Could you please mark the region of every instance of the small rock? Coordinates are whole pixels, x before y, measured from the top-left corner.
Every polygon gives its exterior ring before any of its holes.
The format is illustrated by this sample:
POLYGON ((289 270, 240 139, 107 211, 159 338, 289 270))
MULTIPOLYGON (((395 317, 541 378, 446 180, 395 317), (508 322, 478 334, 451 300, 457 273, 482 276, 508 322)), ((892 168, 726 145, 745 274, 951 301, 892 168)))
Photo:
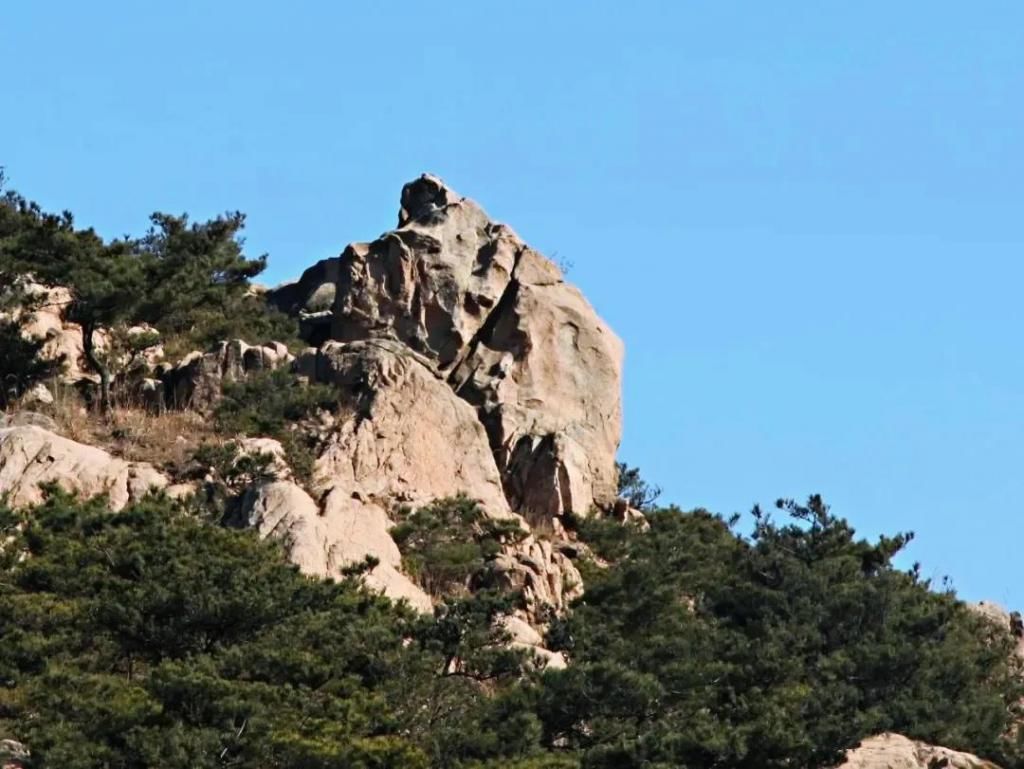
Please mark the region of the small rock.
POLYGON ((40 382, 34 386, 25 393, 22 398, 22 403, 27 404, 33 404, 52 405, 54 401, 54 397, 48 388, 40 382))

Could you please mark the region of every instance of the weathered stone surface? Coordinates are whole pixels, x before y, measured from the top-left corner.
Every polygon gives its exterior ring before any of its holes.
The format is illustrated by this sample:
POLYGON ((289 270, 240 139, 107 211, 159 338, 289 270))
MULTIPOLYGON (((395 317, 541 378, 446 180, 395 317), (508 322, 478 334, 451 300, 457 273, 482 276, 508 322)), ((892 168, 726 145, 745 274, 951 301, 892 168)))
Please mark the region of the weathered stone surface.
POLYGON ((572 561, 549 540, 537 538, 531 535, 515 545, 509 547, 494 560, 493 567, 503 587, 522 592, 527 617, 534 625, 543 621, 541 616, 547 608, 562 613, 571 602, 583 594, 583 579, 572 561))
POLYGON ((552 651, 544 647, 542 635, 527 621, 514 615, 510 615, 502 618, 499 622, 502 628, 509 636, 509 642, 511 646, 527 650, 533 654, 539 668, 564 669, 567 665, 565 656, 561 653, 552 651))
POLYGON ((318 262, 304 271, 298 280, 284 283, 265 292, 268 302, 286 314, 297 316, 303 313, 313 313, 332 309, 338 279, 339 257, 332 257, 318 262))
POLYGON ((1019 612, 1010 612, 1001 606, 989 601, 981 601, 976 603, 965 603, 968 609, 978 614, 996 625, 1009 631, 1016 641, 1015 654, 1020 660, 1024 661, 1024 622, 1019 612))
POLYGON ((492 222, 478 205, 454 193, 436 177, 424 176, 403 188, 399 227, 371 243, 353 244, 341 255, 331 337, 341 341, 390 338, 418 353, 426 366, 445 376, 453 390, 476 408, 483 423, 512 509, 533 516, 550 516, 570 512, 586 514, 595 504, 605 507, 614 504, 616 480, 614 459, 621 433, 620 376, 623 351, 621 343, 576 289, 565 283, 557 266, 525 245, 509 227, 492 222))
POLYGON ((245 523, 255 528, 262 537, 273 536, 283 541, 291 559, 303 572, 311 575, 337 577, 344 566, 359 563, 369 554, 380 561, 364 578, 367 585, 395 600, 406 599, 416 610, 428 612, 433 608, 429 597, 400 572, 401 556, 388 531, 392 524, 382 507, 355 499, 343 489, 338 488, 327 494, 321 508, 304 489, 291 482, 277 481, 250 488, 244 496, 242 506, 245 523))
POLYGON ((400 344, 383 340, 369 340, 349 344, 329 343, 321 350, 318 379, 335 383, 340 388, 342 411, 338 428, 315 465, 314 478, 318 489, 340 487, 388 507, 401 503, 418 504, 461 493, 478 500, 489 515, 505 518, 510 514, 484 430, 471 406, 461 400, 413 353, 400 344))
MULTIPOLYGON (((26 299, 25 306, 14 308, 0 317, 7 317, 20 323, 22 333, 26 338, 44 342, 39 356, 44 360, 62 363, 61 379, 67 383, 73 383, 89 376, 84 372, 88 369, 84 359, 81 327, 63 320, 65 313, 72 300, 71 292, 66 287, 49 287, 35 282, 30 278, 21 278, 16 287, 26 299)), ((106 347, 106 334, 97 333, 97 348, 101 350, 106 347)))
POLYGON ((455 195, 434 177, 425 176, 403 189, 403 205, 402 226, 371 243, 350 245, 341 256, 332 338, 345 341, 376 337, 395 338, 428 357, 440 370, 450 366, 467 347, 509 284, 517 254, 524 246, 509 228, 490 222, 483 210, 473 202, 455 195), (425 199, 412 202, 417 195, 425 199))
POLYGON ((841 765, 841 769, 936 769, 941 766, 947 769, 999 769, 996 765, 970 754, 950 750, 911 740, 899 734, 887 733, 865 739, 858 748, 848 751, 846 761, 841 765))
POLYGON ((30 751, 23 743, 10 739, 0 739, 0 766, 3 769, 21 769, 31 757, 30 751))
POLYGON ((190 408, 201 411, 208 410, 220 400, 222 383, 237 381, 256 371, 271 370, 291 363, 294 359, 284 344, 276 343, 254 347, 238 339, 221 342, 208 352, 193 351, 172 367, 168 367, 161 372, 161 380, 164 384, 167 404, 176 408, 190 408))
POLYGON ((6 494, 10 503, 16 506, 34 505, 43 501, 42 484, 55 483, 68 491, 86 497, 107 494, 111 508, 118 511, 129 502, 141 499, 149 490, 167 487, 167 478, 148 464, 127 462, 112 456, 101 449, 77 443, 35 426, 0 427, 0 495, 6 494))
POLYGON ((22 426, 34 426, 53 433, 59 433, 59 427, 54 419, 44 414, 32 411, 19 410, 11 414, 5 415, 0 414, 0 428, 22 426))
POLYGON ((333 308, 338 282, 340 258, 335 257, 322 260, 306 270, 298 280, 283 284, 266 292, 266 296, 269 303, 284 312, 300 320, 300 336, 310 344, 319 345, 329 338, 333 315, 333 308))
POLYGON ((621 386, 622 344, 576 289, 562 281, 556 267, 534 251, 526 250, 517 262, 512 289, 489 320, 486 328, 450 378, 461 396, 477 405, 489 433, 512 508, 529 515, 547 516, 569 512, 587 514, 592 506, 612 507, 616 496, 615 454, 621 435, 621 386))
POLYGON ((269 456, 270 460, 267 470, 277 480, 292 480, 292 471, 288 464, 285 450, 279 440, 263 437, 244 437, 236 440, 235 442, 239 449, 238 458, 262 455, 269 456))

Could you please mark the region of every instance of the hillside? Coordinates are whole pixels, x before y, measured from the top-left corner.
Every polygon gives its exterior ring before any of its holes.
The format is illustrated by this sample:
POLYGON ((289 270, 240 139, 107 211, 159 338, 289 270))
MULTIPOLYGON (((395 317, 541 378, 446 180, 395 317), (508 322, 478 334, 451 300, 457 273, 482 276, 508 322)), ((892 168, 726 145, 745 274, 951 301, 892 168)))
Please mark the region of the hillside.
POLYGON ((555 264, 434 176, 424 175, 402 188, 396 229, 312 266, 297 281, 268 290, 255 283, 267 260, 245 255, 238 212, 204 222, 156 213, 144 236, 109 241, 10 192, 0 202, 0 527, 0 737, 10 765, 30 767, 516 767, 523 769, 874 767, 1024 767, 1018 732, 1023 687, 1020 619, 989 605, 971 606, 892 564, 911 534, 865 541, 817 495, 755 511, 753 531, 708 511, 659 506, 657 489, 618 459, 624 345, 555 264))

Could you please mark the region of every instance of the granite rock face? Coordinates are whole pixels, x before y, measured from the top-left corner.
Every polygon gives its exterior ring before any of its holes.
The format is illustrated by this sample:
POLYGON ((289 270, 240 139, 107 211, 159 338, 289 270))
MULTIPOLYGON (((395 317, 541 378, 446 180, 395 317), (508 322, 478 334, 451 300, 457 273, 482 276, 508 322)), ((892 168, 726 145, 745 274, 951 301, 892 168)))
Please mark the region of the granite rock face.
POLYGON ((8 503, 14 506, 30 506, 43 502, 42 484, 55 483, 65 490, 86 498, 107 494, 112 509, 119 510, 130 502, 139 500, 152 489, 163 489, 169 484, 167 478, 148 464, 128 462, 112 456, 101 449, 64 438, 37 426, 27 425, 0 428, 0 491, 7 496, 8 503))
MULTIPOLYGON (((489 516, 546 524, 567 513, 588 514, 596 507, 611 510, 617 501, 615 457, 620 437, 622 344, 576 288, 566 283, 557 266, 526 245, 510 227, 492 221, 480 206, 454 192, 439 179, 426 174, 403 187, 397 228, 373 241, 349 245, 339 257, 315 264, 297 281, 268 292, 269 301, 300 319, 310 346, 291 365, 298 374, 339 388, 340 411, 317 459, 310 490, 321 502, 297 504, 299 523, 287 522, 297 562, 313 573, 331 573, 370 554, 381 562, 369 575, 390 595, 410 594, 388 531, 388 512, 401 505, 417 506, 462 493, 477 501, 489 516)), ((531 537, 505 550, 496 563, 503 581, 524 593, 526 616, 534 620, 545 607, 561 610, 583 590, 578 571, 556 546, 531 537)), ((211 368, 210 382, 241 375, 228 357, 202 358, 195 355, 184 389, 203 403, 204 366, 211 368)), ((254 499, 252 523, 269 532, 281 528, 265 502, 254 499)))
POLYGON ((488 446, 486 434, 472 407, 460 399, 425 364, 422 359, 403 346, 387 340, 367 340, 348 344, 328 343, 321 351, 318 379, 336 384, 340 391, 342 418, 317 462, 314 472, 315 484, 321 488, 342 486, 364 498, 386 504, 425 504, 434 499, 463 493, 477 500, 489 516, 507 517, 511 514, 502 492, 500 477, 488 446))
POLYGON ((941 767, 945 769, 999 769, 996 765, 970 754, 964 753, 911 740, 899 734, 886 733, 865 739, 858 748, 848 751, 845 762, 841 765, 841 769, 937 769, 941 767))
POLYGON ((565 282, 557 266, 525 244, 509 227, 493 222, 477 204, 456 194, 436 177, 424 176, 403 188, 398 228, 369 243, 353 244, 341 255, 332 321, 332 338, 340 343, 384 339, 402 344, 475 410, 478 421, 484 426, 508 504, 513 511, 539 518, 569 513, 588 514, 594 505, 606 508, 615 503, 616 479, 614 459, 621 433, 621 390, 622 344, 576 289, 565 282))
POLYGON ((242 500, 243 523, 256 529, 261 537, 273 537, 282 540, 291 560, 306 574, 338 578, 343 567, 362 562, 366 555, 373 555, 379 562, 365 577, 366 584, 395 600, 406 600, 415 609, 428 613, 432 606, 430 598, 400 571, 402 555, 388 533, 392 523, 383 508, 354 498, 340 487, 328 492, 322 504, 318 504, 303 488, 290 481, 274 481, 249 488, 242 500))

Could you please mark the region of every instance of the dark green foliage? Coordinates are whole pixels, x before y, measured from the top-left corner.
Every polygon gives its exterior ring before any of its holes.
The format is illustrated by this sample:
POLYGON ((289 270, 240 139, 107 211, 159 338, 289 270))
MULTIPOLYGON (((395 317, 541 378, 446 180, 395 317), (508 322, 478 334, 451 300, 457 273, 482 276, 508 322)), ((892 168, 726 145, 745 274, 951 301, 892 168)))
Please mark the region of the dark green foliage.
POLYGON ((39 353, 45 342, 25 339, 22 335, 20 324, 13 321, 0 320, 0 409, 4 409, 34 385, 51 377, 57 373, 60 367, 58 363, 40 360, 39 353))
POLYGON ((198 490, 188 501, 188 507, 195 514, 214 523, 235 524, 240 502, 245 490, 249 487, 276 479, 274 456, 269 453, 243 453, 235 441, 221 444, 204 443, 194 453, 189 475, 194 480, 202 482, 198 490))
POLYGON ((111 376, 108 366, 97 353, 95 333, 103 326, 110 326, 132 318, 145 291, 146 277, 143 263, 133 252, 132 244, 127 241, 104 242, 94 231, 76 229, 70 211, 57 215, 43 212, 40 207, 13 193, 7 193, 0 205, 0 275, 12 276, 29 273, 45 285, 64 285, 72 291, 72 301, 65 311, 66 319, 82 326, 84 355, 90 366, 101 379, 101 408, 109 409, 111 376))
POLYGON ((0 279, 10 283, 16 275, 30 274, 44 285, 68 287, 74 299, 65 312, 67 320, 82 325, 84 356, 101 381, 101 405, 105 410, 111 403, 109 362, 97 353, 95 334, 99 329, 148 322, 160 331, 171 355, 223 339, 244 338, 256 344, 274 340, 295 346, 298 342, 296 322, 271 307, 252 289, 251 280, 266 268, 266 257, 250 259, 244 255, 239 234, 245 224, 242 213, 227 214, 203 223, 189 223, 187 216, 152 215, 152 229, 140 240, 123 239, 106 242, 90 229, 76 229, 71 213, 51 214, 11 191, 0 198, 0 279))
POLYGON ((334 387, 322 384, 306 384, 285 369, 276 369, 255 374, 241 381, 224 383, 222 399, 215 410, 218 429, 226 434, 277 437, 283 435, 291 424, 313 416, 320 410, 333 410, 337 408, 339 396, 334 387))
POLYGON ((152 229, 137 243, 141 257, 146 264, 149 290, 139 310, 138 319, 151 323, 182 349, 205 348, 218 340, 240 338, 256 344, 272 341, 297 343, 297 328, 293 320, 267 306, 265 300, 251 293, 251 280, 266 269, 266 255, 251 260, 243 254, 241 234, 246 216, 235 211, 202 223, 190 223, 187 216, 175 216, 159 213, 152 215, 152 229))
POLYGON ((827 765, 866 735, 890 730, 1008 760, 1016 758, 1004 740, 1009 707, 1022 692, 1009 663, 1010 636, 968 612, 951 595, 932 592, 917 574, 893 569, 890 558, 909 541, 905 535, 868 544, 815 497, 805 506, 781 502, 794 521, 780 526, 759 512, 751 542, 736 537, 723 520, 701 512, 661 511, 649 514, 650 532, 632 535, 620 560, 592 581, 580 606, 559 633, 575 662, 567 672, 548 675, 540 708, 548 742, 567 743, 581 750, 583 767, 684 766, 777 767, 827 765))
POLYGON ((238 491, 257 483, 274 479, 273 463, 275 458, 270 453, 259 453, 253 454, 241 453, 239 445, 233 441, 222 444, 203 443, 196 451, 193 458, 205 474, 209 473, 216 482, 233 491, 238 491))
POLYGON ((31 745, 34 767, 200 768, 205 767, 364 767, 378 769, 462 765, 465 761, 537 754, 539 731, 535 717, 523 714, 531 729, 513 736, 506 699, 489 700, 480 680, 513 682, 519 677, 518 656, 504 648, 491 628, 504 606, 501 599, 476 599, 440 608, 438 619, 422 618, 362 591, 354 580, 337 583, 307 579, 286 563, 281 550, 250 535, 205 524, 181 514, 168 500, 156 498, 113 515, 100 500, 80 504, 52 490, 48 503, 20 518, 0 508, 0 527, 17 538, 5 546, 0 603, 0 732, 31 745), (468 723, 481 731, 462 733, 468 723))
POLYGON ((488 562, 500 552, 502 545, 519 541, 526 534, 516 520, 498 520, 488 517, 476 502, 466 497, 456 497, 437 501, 418 510, 400 509, 395 514, 397 524, 390 533, 402 553, 404 569, 431 595, 448 595, 462 593, 476 577, 478 582, 485 582, 484 575, 488 562))
POLYGON ((660 487, 648 484, 641 476, 639 468, 629 466, 623 462, 617 462, 616 467, 618 474, 618 497, 625 499, 630 507, 643 511, 651 509, 662 493, 660 487))
MULTIPOLYGON (((520 767, 526 769, 641 767, 822 767, 865 735, 890 729, 1020 766, 1017 751, 1002 738, 1021 687, 1008 663, 1012 639, 918 577, 892 568, 891 558, 908 540, 902 536, 866 543, 819 501, 780 504, 792 520, 780 525, 758 511, 752 538, 737 538, 729 524, 705 512, 652 511, 647 532, 627 528, 617 561, 597 573, 572 615, 551 627, 572 660, 569 669, 524 676, 522 653, 508 647, 499 619, 515 607, 516 597, 485 590, 446 600, 431 617, 418 617, 358 588, 359 567, 342 583, 306 579, 285 562, 279 547, 187 517, 160 497, 112 515, 100 501, 79 504, 52 490, 48 503, 24 516, 0 507, 0 535, 9 539, 0 557, 0 730, 29 743, 37 767, 328 767, 520 767)), ((481 525, 469 502, 457 499, 427 513, 406 537, 432 550, 440 532, 481 525)))
POLYGON ((283 368, 254 374, 242 381, 225 383, 222 396, 215 413, 217 429, 225 435, 234 436, 240 435, 276 438, 282 443, 288 465, 299 480, 308 480, 312 473, 315 458, 316 440, 308 431, 295 430, 296 423, 313 418, 321 411, 333 412, 338 408, 339 394, 333 386, 317 383, 308 383, 283 368))

